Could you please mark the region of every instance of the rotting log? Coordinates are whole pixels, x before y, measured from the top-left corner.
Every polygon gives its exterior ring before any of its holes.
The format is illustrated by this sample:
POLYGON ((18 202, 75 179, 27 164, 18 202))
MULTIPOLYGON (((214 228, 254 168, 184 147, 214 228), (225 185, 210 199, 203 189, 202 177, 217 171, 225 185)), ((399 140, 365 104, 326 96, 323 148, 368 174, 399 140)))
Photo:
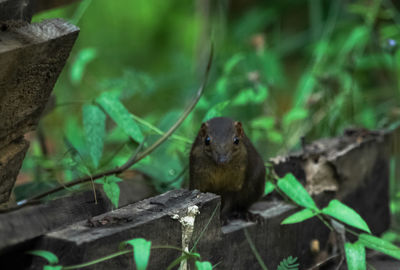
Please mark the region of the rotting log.
MULTIPOLYGON (((330 245, 328 228, 316 218, 298 224, 286 225, 280 224, 283 219, 298 210, 294 206, 270 196, 252 206, 250 211, 256 218, 249 221, 241 220, 233 220, 223 227, 219 218, 219 197, 209 193, 201 193, 197 191, 175 190, 92 218, 88 221, 83 220, 52 231, 30 241, 29 248, 50 250, 59 256, 61 265, 71 265, 86 262, 118 251, 119 243, 134 238, 141 237, 152 241, 152 246, 167 245, 190 249, 209 221, 212 220, 197 245, 196 251, 201 254, 203 260, 207 260, 223 269, 254 269, 258 263, 245 235, 245 229, 261 257, 269 269, 275 269, 280 261, 289 256, 298 257, 302 269, 314 263, 315 255, 310 249, 311 242, 317 242, 322 250, 330 245), (196 216, 193 235, 188 246, 183 239, 188 237, 185 228, 180 222, 187 214, 188 209, 196 204, 200 213, 196 216), (215 209, 217 214, 210 219, 215 209)), ((324 205, 330 198, 339 198, 358 211, 368 223, 373 233, 377 236, 389 227, 388 184, 390 149, 392 132, 373 132, 371 133, 347 133, 340 138, 318 141, 308 146, 301 152, 277 159, 273 162, 277 174, 281 176, 288 172, 293 172, 314 196, 319 204, 324 205), (351 176, 351 172, 361 175, 361 179, 351 176), (313 162, 313 171, 308 167, 313 162), (347 166, 347 162, 352 162, 352 167, 347 166), (357 182, 350 185, 351 180, 357 182), (342 190, 344 185, 348 190, 342 190), (327 181, 317 182, 318 179, 327 181)), ((149 269, 163 269, 181 254, 177 251, 166 249, 154 249, 151 253, 149 269)), ((25 257, 21 259, 22 249, 15 253, 9 252, 2 257, 0 262, 10 265, 19 262, 27 263, 19 268, 41 269, 44 261, 40 258, 25 257)), ((126 269, 133 264, 132 254, 127 254, 86 269, 126 269)), ((57 215, 49 215, 56 219, 57 215)))

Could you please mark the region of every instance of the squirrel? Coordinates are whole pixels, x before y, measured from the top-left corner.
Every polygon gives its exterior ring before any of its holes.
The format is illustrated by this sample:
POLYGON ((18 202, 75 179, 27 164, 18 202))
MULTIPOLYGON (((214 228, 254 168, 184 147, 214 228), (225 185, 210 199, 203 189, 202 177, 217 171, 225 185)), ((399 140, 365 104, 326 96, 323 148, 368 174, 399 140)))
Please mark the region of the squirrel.
POLYGON ((197 189, 203 192, 210 192, 221 195, 222 204, 221 207, 221 217, 228 217, 228 215, 235 213, 244 213, 256 201, 261 197, 264 192, 265 184, 265 169, 263 159, 254 147, 244 131, 241 123, 225 117, 216 117, 202 124, 199 132, 192 146, 190 154, 189 169, 190 178, 189 185, 190 190, 197 189))

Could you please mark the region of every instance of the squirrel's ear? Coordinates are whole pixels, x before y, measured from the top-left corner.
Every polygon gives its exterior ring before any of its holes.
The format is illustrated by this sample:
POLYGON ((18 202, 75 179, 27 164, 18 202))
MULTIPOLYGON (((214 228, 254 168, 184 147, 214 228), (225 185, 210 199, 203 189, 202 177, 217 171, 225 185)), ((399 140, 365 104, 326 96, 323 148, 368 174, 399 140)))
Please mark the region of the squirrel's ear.
POLYGON ((244 131, 242 127, 242 123, 237 121, 233 124, 235 124, 235 128, 237 133, 239 136, 243 136, 244 135, 244 131))
POLYGON ((201 135, 199 136, 205 137, 207 135, 208 123, 206 122, 204 123, 202 123, 199 134, 201 135))

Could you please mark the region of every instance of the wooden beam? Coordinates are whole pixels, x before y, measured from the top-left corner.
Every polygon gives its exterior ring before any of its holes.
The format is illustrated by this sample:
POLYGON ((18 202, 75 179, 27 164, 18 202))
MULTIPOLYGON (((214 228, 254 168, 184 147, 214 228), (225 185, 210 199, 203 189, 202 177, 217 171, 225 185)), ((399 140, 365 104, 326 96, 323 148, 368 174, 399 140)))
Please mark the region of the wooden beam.
POLYGON ((0 119, 0 149, 17 138, 21 137, 27 132, 33 130, 37 124, 56 81, 68 57, 79 31, 77 27, 60 19, 52 19, 35 24, 13 23, 4 23, 0 25, 0 119))

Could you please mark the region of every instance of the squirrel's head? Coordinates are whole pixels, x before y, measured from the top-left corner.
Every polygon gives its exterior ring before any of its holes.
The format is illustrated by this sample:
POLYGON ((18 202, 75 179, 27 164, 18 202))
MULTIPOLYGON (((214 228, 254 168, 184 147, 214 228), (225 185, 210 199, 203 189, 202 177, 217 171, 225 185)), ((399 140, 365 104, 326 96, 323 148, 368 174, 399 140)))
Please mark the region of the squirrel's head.
POLYGON ((199 138, 203 152, 213 160, 218 165, 225 165, 247 154, 244 142, 245 134, 241 123, 225 117, 216 117, 202 124, 199 133, 199 138))

